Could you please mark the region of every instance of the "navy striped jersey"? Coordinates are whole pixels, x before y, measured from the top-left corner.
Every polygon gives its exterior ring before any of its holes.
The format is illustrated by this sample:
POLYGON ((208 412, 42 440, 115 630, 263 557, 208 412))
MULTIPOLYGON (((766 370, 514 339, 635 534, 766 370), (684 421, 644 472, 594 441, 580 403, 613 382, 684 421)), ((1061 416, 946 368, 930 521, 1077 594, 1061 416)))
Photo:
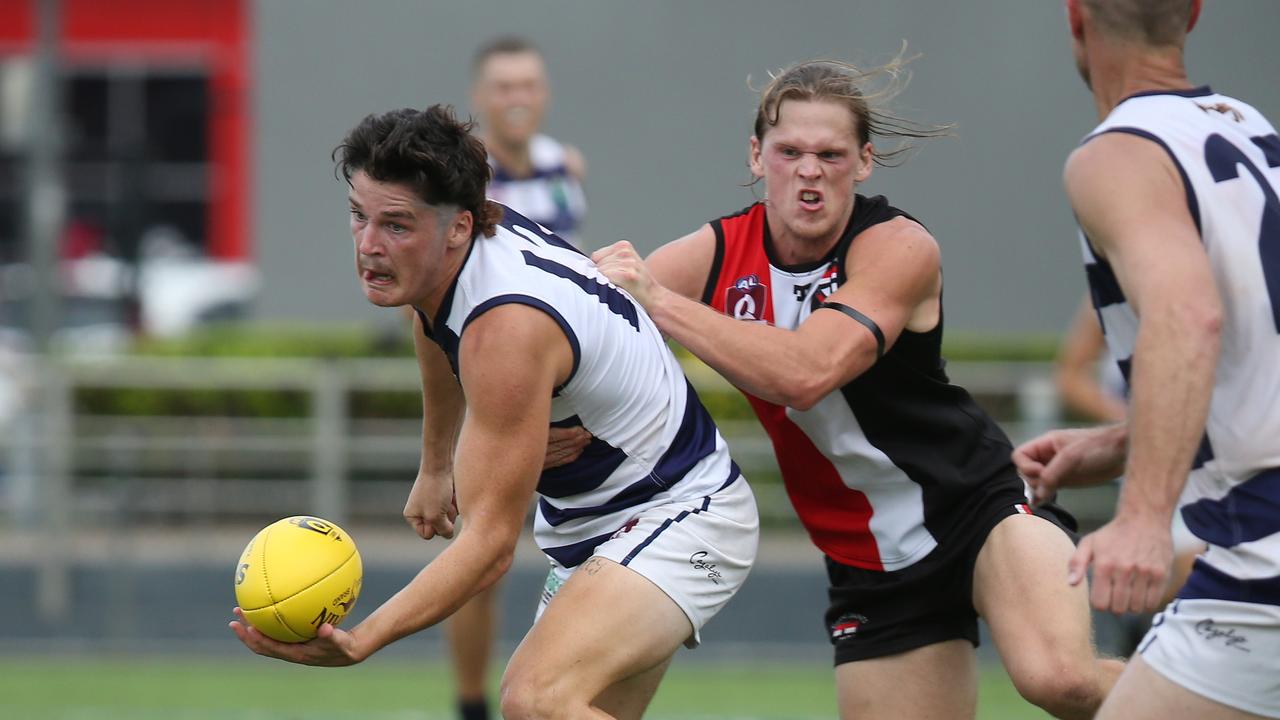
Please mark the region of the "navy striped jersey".
MULTIPOLYGON (((1218 361, 1206 431, 1183 497, 1183 517, 1192 533, 1211 544, 1182 596, 1280 603, 1280 138, 1271 124, 1251 106, 1203 87, 1190 90, 1140 93, 1123 100, 1083 142, 1105 133, 1126 133, 1153 141, 1167 152, 1181 175, 1188 208, 1205 247, 1225 313, 1218 361)), ((1106 260, 1097 256, 1088 238, 1080 236, 1093 301, 1102 323, 1109 348, 1128 379, 1139 321, 1106 260)))
POLYGON ((469 322, 493 307, 514 302, 538 309, 557 322, 571 345, 574 361, 570 378, 554 392, 551 419, 556 426, 582 425, 594 438, 578 460, 541 474, 534 536, 539 546, 554 562, 572 568, 589 557, 593 549, 645 509, 671 502, 703 498, 736 480, 740 475, 717 428, 654 323, 631 297, 610 283, 584 254, 531 220, 507 209, 493 237, 476 237, 460 271, 446 295, 427 334, 442 347, 458 373, 458 343, 469 322))
POLYGON ((579 180, 570 173, 565 161, 566 150, 562 144, 548 136, 539 134, 531 138, 529 150, 534 173, 528 177, 515 177, 490 155, 489 162, 495 173, 486 190, 493 200, 509 207, 573 244, 580 243, 579 231, 587 210, 585 196, 579 180))

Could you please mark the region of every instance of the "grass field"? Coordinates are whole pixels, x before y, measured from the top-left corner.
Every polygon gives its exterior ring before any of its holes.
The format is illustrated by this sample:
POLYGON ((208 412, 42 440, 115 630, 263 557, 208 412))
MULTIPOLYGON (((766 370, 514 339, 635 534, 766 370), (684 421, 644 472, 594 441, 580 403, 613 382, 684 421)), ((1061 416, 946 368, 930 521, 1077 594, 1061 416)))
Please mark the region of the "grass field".
MULTIPOLYGON (((0 659, 0 718, 7 720, 311 720, 366 718, 374 720, 452 720, 448 677, 443 666, 389 660, 341 670, 294 667, 250 657, 217 659, 136 658, 127 656, 92 660, 0 659)), ((804 720, 834 717, 834 691, 829 667, 794 665, 739 665, 679 663, 670 672, 646 717, 658 720, 804 720)), ((987 720, 1048 717, 1021 701, 1000 668, 987 668, 983 674, 978 717, 987 720)))

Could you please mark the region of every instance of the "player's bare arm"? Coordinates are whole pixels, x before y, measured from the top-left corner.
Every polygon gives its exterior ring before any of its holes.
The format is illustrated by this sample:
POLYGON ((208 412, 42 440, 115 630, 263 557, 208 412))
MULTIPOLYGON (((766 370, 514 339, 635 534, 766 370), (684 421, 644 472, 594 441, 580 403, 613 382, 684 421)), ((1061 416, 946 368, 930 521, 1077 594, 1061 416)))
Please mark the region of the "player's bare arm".
MULTIPOLYGON (((827 310, 815 312, 794 331, 735 320, 655 282, 629 244, 620 243, 598 252, 594 258, 609 278, 632 293, 645 307, 660 328, 739 387, 766 400, 804 410, 874 365, 881 351, 880 341, 865 325, 842 312, 827 310)), ((852 246, 846 259, 849 280, 827 300, 847 306, 869 317, 881 330, 887 352, 904 328, 927 329, 937 322, 941 262, 936 242, 920 225, 905 219, 896 219, 864 232, 852 246)), ((692 287, 687 280, 683 291, 692 287)))
POLYGON ((1139 319, 1130 380, 1131 397, 1126 478, 1114 520, 1083 541, 1072 563, 1072 581, 1080 581, 1090 560, 1095 568, 1091 598, 1095 607, 1119 612, 1153 610, 1162 596, 1172 555, 1169 523, 1204 428, 1218 352, 1222 309, 1207 257, 1187 205, 1181 180, 1166 153, 1156 144, 1134 136, 1114 133, 1100 136, 1077 150, 1068 161, 1065 176, 1067 191, 1079 222, 1097 251, 1108 260, 1139 319))
POLYGON ((439 535, 448 538, 453 537, 457 510, 454 499, 453 456, 465 406, 462 392, 441 349, 425 337, 420 316, 413 312, 412 324, 413 340, 420 373, 423 396, 423 442, 419 472, 405 505, 403 515, 412 528, 425 540, 439 535))
POLYGON ((1123 473, 1128 437, 1127 426, 1122 423, 1103 427, 1066 429, 1051 431, 1018 446, 1013 453, 1013 460, 1019 472, 1032 488, 1035 502, 1040 503, 1050 499, 1059 488, 1097 485, 1117 478, 1123 473))
POLYGON ((569 376, 573 358, 567 339, 553 320, 540 311, 517 305, 502 305, 485 313, 471 323, 462 337, 459 352, 461 383, 467 397, 467 410, 455 451, 454 474, 460 511, 468 518, 466 530, 400 591, 349 632, 323 625, 316 640, 294 644, 278 643, 247 627, 236 631, 253 651, 293 662, 316 665, 342 665, 358 663, 391 642, 440 622, 464 604, 469 598, 498 580, 509 568, 528 504, 535 490, 544 458, 552 390, 569 376))

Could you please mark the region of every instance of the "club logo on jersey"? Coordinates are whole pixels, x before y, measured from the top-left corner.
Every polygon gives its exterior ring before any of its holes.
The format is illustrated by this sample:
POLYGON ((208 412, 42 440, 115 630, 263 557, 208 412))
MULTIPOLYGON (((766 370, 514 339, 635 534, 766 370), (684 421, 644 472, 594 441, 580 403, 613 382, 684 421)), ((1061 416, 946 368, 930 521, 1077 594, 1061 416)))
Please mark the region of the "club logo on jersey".
POLYGON ((1235 122, 1241 122, 1244 116, 1235 108, 1225 103, 1218 103, 1211 105, 1202 105, 1197 103, 1197 107, 1206 113, 1215 112, 1225 115, 1230 115, 1235 122))
POLYGON ((840 616, 831 627, 831 636, 832 642, 836 642, 854 637, 857 633, 860 627, 868 621, 866 617, 862 615, 854 613, 849 613, 840 616))
POLYGON ((760 321, 764 320, 765 305, 767 298, 767 286, 761 283, 757 275, 752 274, 737 279, 732 287, 726 288, 725 309, 734 319, 760 321))
MULTIPOLYGON (((827 298, 839 288, 839 269, 833 262, 826 270, 823 275, 817 282, 811 297, 811 308, 815 309, 827 300, 827 298)), ((804 296, 799 293, 800 288, 797 287, 797 300, 802 301, 804 296)), ((804 285, 804 293, 809 292, 809 285, 804 285)))

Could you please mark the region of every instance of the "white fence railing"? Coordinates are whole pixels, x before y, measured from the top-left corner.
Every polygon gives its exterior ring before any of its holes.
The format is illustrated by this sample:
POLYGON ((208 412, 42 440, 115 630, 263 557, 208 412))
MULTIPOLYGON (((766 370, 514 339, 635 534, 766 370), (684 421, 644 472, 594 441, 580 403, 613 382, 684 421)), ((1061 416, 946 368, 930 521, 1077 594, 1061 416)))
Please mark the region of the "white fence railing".
MULTIPOLYGON (((52 619, 67 611, 68 548, 78 525, 102 516, 133 524, 146 521, 210 523, 221 518, 276 515, 283 506, 331 518, 397 516, 418 464, 420 420, 353 418, 348 404, 354 393, 373 391, 418 392, 417 365, 410 358, 361 360, 135 358, 66 362, 27 360, 10 366, 9 396, 19 398, 22 409, 0 427, 0 520, 41 535, 39 596, 41 609, 52 619), (89 388, 208 391, 216 393, 261 390, 290 392, 306 397, 305 409, 294 417, 96 415, 77 410, 77 392, 89 388)), ((997 418, 1015 440, 1055 425, 1060 418, 1047 364, 1030 363, 953 363, 948 369, 954 381, 1002 409, 997 418)), ((754 421, 730 420, 719 423, 736 457, 750 478, 777 474, 768 440, 754 421)), ((790 514, 778 483, 756 483, 762 512, 790 514)), ((687 371, 702 394, 733 391, 706 366, 693 365, 687 371)))

